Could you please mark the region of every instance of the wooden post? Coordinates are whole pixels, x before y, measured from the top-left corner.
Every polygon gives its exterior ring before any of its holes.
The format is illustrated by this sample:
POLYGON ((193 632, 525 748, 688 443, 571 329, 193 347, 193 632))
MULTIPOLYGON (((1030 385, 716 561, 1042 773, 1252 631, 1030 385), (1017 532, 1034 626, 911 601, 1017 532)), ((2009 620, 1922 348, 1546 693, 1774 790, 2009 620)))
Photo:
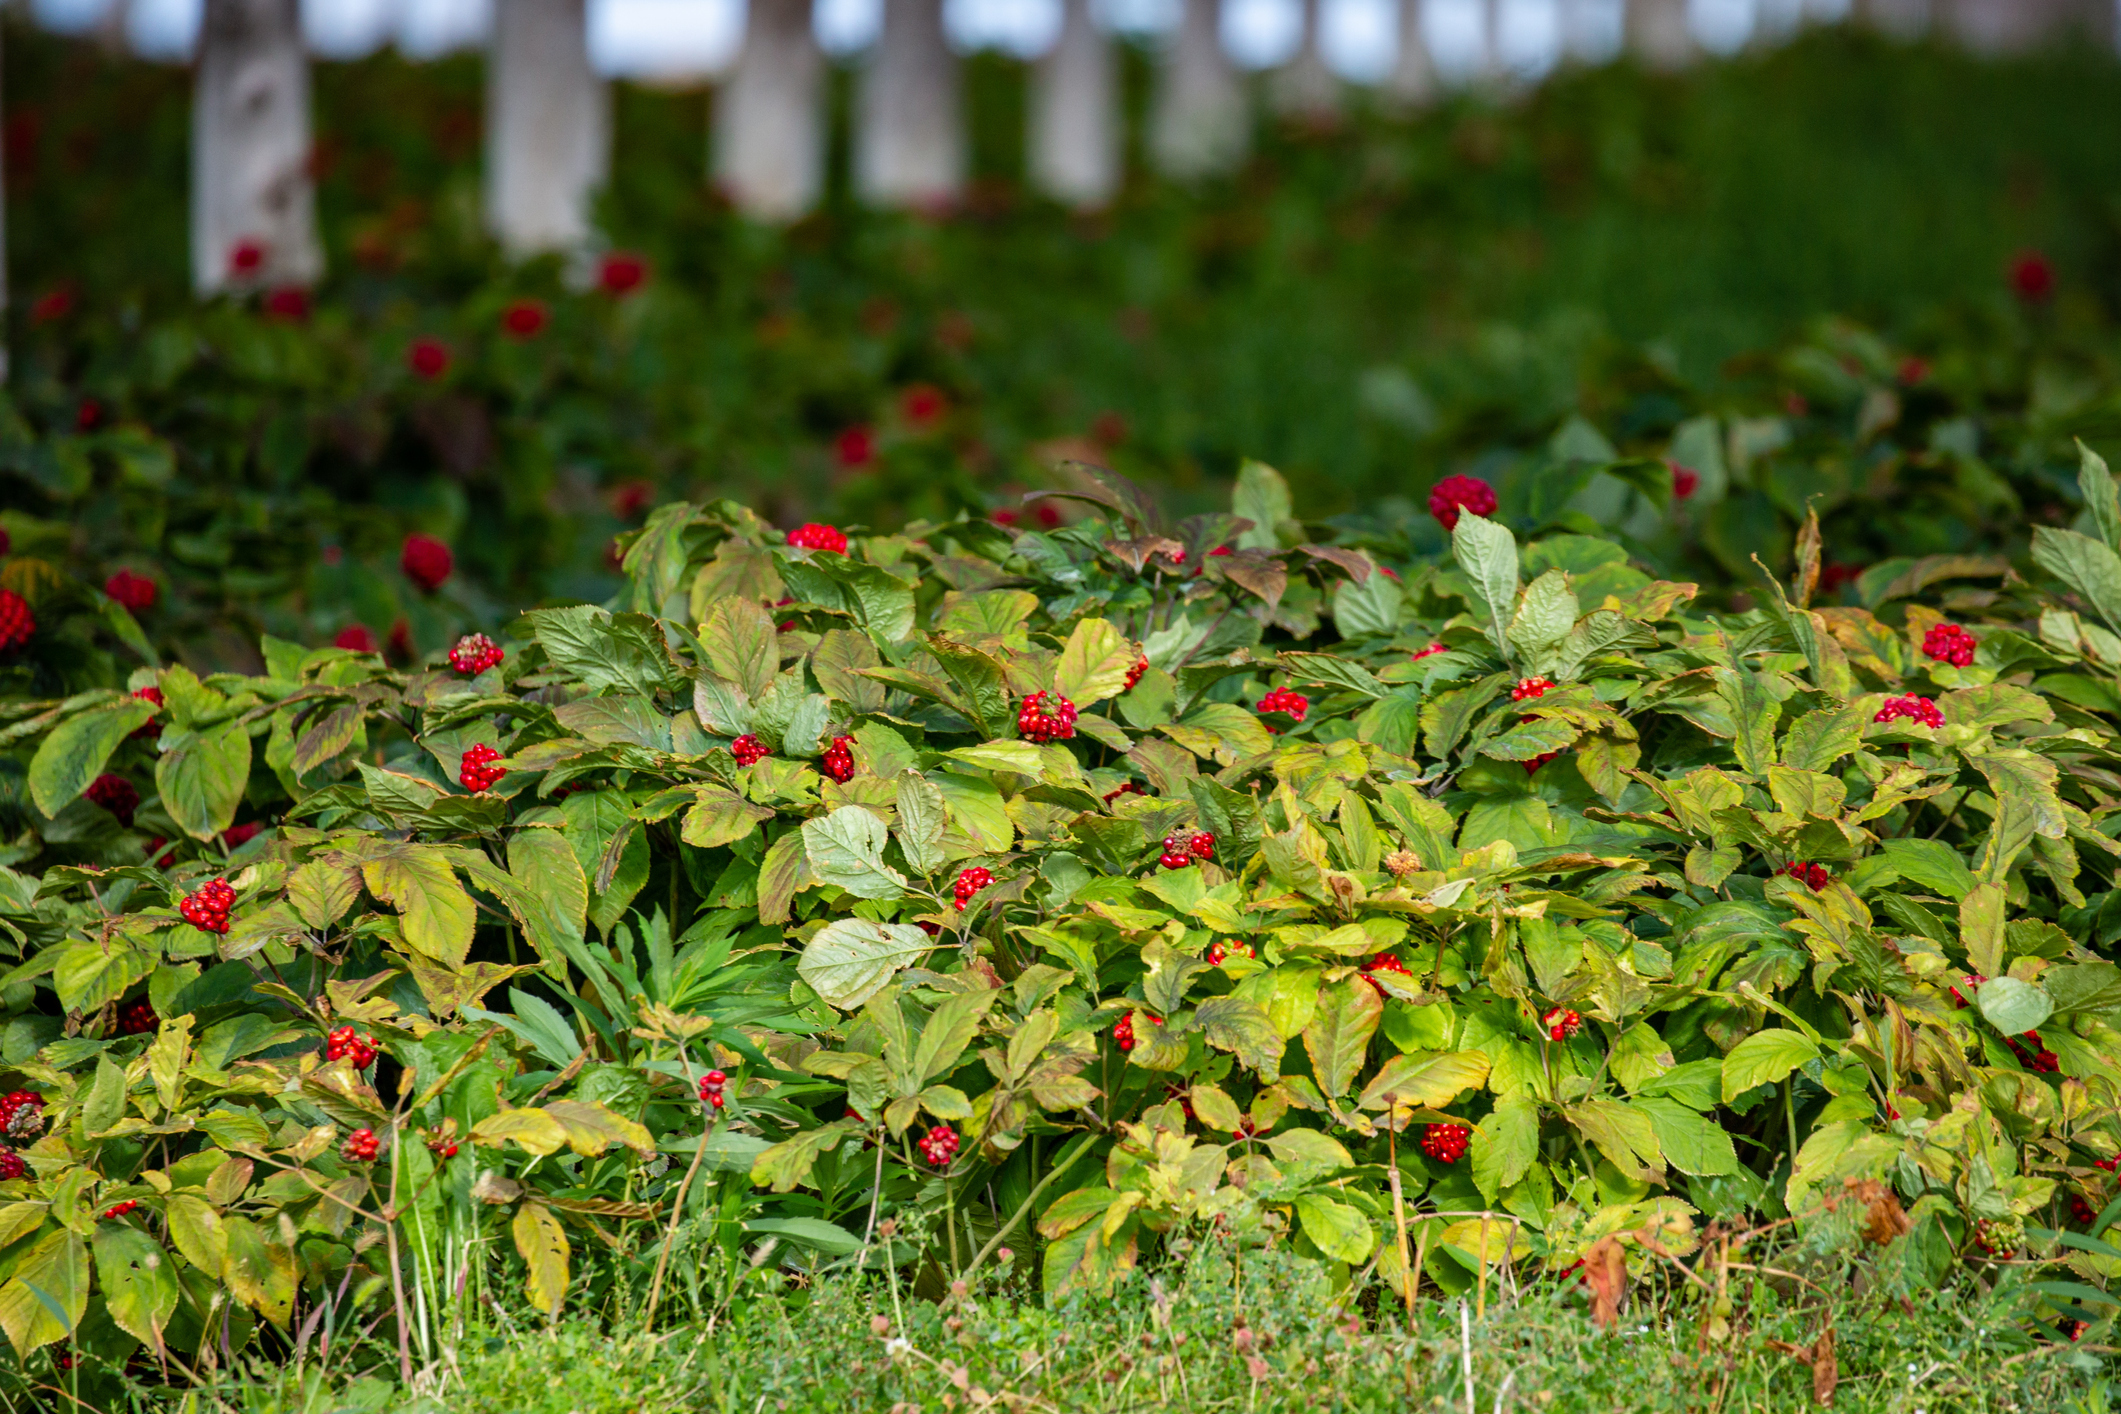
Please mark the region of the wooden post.
POLYGON ((944 37, 941 0, 883 0, 883 28, 862 75, 856 143, 856 186, 863 199, 882 206, 941 207, 953 203, 962 192, 967 158, 962 124, 959 63, 944 37))
POLYGON ((1686 0, 1627 0, 1626 19, 1629 48, 1645 66, 1653 70, 1670 71, 1684 67, 1695 58, 1695 46, 1688 24, 1686 0))
POLYGON ((2069 18, 2066 0, 1939 0, 1939 16, 1950 34, 1960 43, 1977 54, 1994 55, 2021 53, 2054 42, 2069 18))
POLYGON ((487 226, 512 258, 581 248, 591 239, 594 195, 608 177, 611 121, 609 89, 589 65, 583 0, 496 0, 488 70, 485 193, 487 226))
POLYGON ((1220 31, 1220 0, 1181 0, 1181 20, 1163 55, 1150 144, 1157 165, 1168 175, 1182 179, 1195 179, 1231 170, 1243 162, 1250 142, 1250 116, 1245 87, 1223 47, 1220 31))
POLYGON ((1301 42, 1293 58, 1273 76, 1272 91, 1275 107, 1285 115, 1316 123, 1333 121, 1339 115, 1341 103, 1340 81, 1326 64, 1321 47, 1322 0, 1302 0, 1301 11, 1303 30, 1301 42))
POLYGON ((1062 0, 1062 25, 1054 46, 1039 60, 1031 76, 1029 170, 1032 183, 1043 193, 1079 208, 1098 208, 1110 202, 1122 178, 1116 65, 1111 40, 1095 23, 1089 0, 1062 0))
POLYGON ((1894 38, 1904 40, 1917 38, 1928 30, 1932 20, 1930 0, 1858 0, 1854 12, 1860 21, 1894 38))
POLYGON ((205 0, 199 37, 192 122, 193 153, 192 256, 195 288, 203 297, 224 291, 312 284, 323 274, 323 256, 316 232, 312 179, 308 73, 296 0, 205 0))
POLYGON ((785 222, 800 218, 816 204, 822 190, 825 138, 821 88, 823 61, 812 27, 812 0, 748 0, 745 36, 734 71, 718 91, 715 102, 714 176, 740 211, 762 221, 785 222))
POLYGON ((1398 45, 1393 65, 1386 77, 1381 97, 1386 107, 1404 112, 1419 110, 1434 102, 1439 92, 1439 81, 1422 27, 1423 0, 1400 0, 1397 5, 1398 45))

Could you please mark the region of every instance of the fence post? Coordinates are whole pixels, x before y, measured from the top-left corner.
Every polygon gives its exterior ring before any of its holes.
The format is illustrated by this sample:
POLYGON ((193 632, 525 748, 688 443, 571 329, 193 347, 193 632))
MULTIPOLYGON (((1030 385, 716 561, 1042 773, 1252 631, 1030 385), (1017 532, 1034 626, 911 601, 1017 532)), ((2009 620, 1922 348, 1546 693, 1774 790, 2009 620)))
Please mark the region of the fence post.
POLYGON ((1227 171, 1242 163, 1250 143, 1250 114, 1245 87, 1223 47, 1220 31, 1220 0, 1181 0, 1181 22, 1169 38, 1162 58, 1150 142, 1151 152, 1160 169, 1174 178, 1193 179, 1227 171))
POLYGON ((496 0, 488 67, 485 195, 487 227, 512 258, 585 247, 591 238, 593 197, 608 176, 612 137, 609 87, 589 67, 584 0, 496 0))
POLYGON ((1042 192, 1078 208, 1097 208, 1109 202, 1121 182, 1121 158, 1116 66, 1111 39, 1096 23, 1090 0, 1062 0, 1062 26, 1053 47, 1038 61, 1031 75, 1029 172, 1033 183, 1042 192))
POLYGON ((1939 16, 1948 32, 1959 43, 1977 54, 1992 55, 2020 53, 2054 42, 2058 31, 2068 20, 2066 0, 1941 0, 1939 16))
POLYGON ((312 177, 308 71, 296 0, 205 0, 199 35, 192 117, 193 175, 191 234, 194 287, 202 297, 224 291, 312 284, 323 274, 323 256, 316 230, 312 177))
POLYGON ((748 0, 745 36, 734 71, 715 95, 714 177, 739 210, 760 221, 783 222, 800 218, 816 204, 823 186, 824 116, 821 109, 823 61, 812 26, 812 0, 748 0))
POLYGON ((1627 40, 1630 49, 1645 66, 1653 70, 1668 71, 1684 67, 1695 58, 1695 46, 1688 24, 1686 0, 1627 0, 1626 11, 1627 40))
POLYGON ((1272 91, 1275 107, 1284 115, 1316 123, 1330 122, 1339 115, 1341 98, 1340 83, 1325 62, 1321 46, 1322 0, 1302 0, 1300 13, 1303 27, 1301 41, 1295 55, 1273 76, 1272 91))
POLYGON ((883 0, 883 28, 861 76, 856 139, 856 177, 858 193, 870 203, 886 206, 943 206, 954 202, 963 190, 967 157, 962 123, 959 62, 944 38, 941 0, 883 0))
POLYGON ((1932 21, 1930 0, 1858 0, 1853 12, 1861 22, 1894 38, 1906 40, 1918 37, 1929 29, 1932 21))
POLYGON ((1418 110, 1434 103, 1439 91, 1439 82, 1422 27, 1423 0, 1397 0, 1398 45, 1393 65, 1384 82, 1382 98, 1387 107, 1404 112, 1418 110))

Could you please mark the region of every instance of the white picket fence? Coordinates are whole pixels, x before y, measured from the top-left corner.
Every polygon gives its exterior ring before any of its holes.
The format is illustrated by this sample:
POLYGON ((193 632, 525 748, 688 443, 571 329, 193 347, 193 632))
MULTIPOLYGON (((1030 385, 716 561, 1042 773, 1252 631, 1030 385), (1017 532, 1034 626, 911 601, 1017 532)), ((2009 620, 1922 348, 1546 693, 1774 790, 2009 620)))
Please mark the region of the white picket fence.
POLYGON ((1974 50, 2007 53, 2082 34, 2112 45, 2117 0, 25 0, 42 25, 103 35, 145 56, 194 64, 193 266, 200 294, 315 283, 323 271, 309 175, 308 64, 363 55, 388 42, 415 58, 482 46, 489 56, 485 201, 489 229, 510 255, 587 251, 596 241, 589 208, 611 165, 610 81, 615 74, 715 82, 711 175, 741 211, 763 222, 790 222, 815 207, 823 187, 825 66, 836 61, 859 65, 853 151, 856 193, 875 206, 944 211, 963 194, 967 165, 959 56, 980 45, 1000 46, 1032 64, 1025 173, 1037 191, 1079 209, 1106 205, 1120 186, 1122 141, 1115 45, 1119 36, 1149 37, 1162 57, 1145 150, 1167 176, 1194 181, 1229 169, 1245 157, 1255 116, 1246 71, 1273 70, 1263 91, 1273 111, 1306 121, 1331 121, 1358 83, 1389 109, 1417 109, 1453 85, 1524 86, 1563 64, 1606 62, 1628 51, 1649 68, 1678 69, 1705 55, 1783 41, 1806 23, 1864 23, 1908 39, 1936 27, 1974 50))

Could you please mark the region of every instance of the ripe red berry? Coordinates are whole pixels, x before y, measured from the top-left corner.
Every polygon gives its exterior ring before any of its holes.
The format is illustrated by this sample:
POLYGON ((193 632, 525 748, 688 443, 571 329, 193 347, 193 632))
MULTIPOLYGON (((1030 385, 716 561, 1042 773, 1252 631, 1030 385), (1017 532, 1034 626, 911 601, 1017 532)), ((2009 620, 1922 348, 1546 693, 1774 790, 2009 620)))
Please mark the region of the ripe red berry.
POLYGON ((159 1027, 159 1017, 150 1001, 141 999, 121 1006, 117 1019, 117 1030, 119 1035, 135 1035, 155 1032, 159 1027))
POLYGON ((377 1158, 380 1150, 380 1139, 371 1128, 362 1128, 354 1131, 343 1144, 340 1151, 343 1159, 355 1163, 371 1163, 377 1158))
POLYGON ((102 1211, 100 1215, 100 1220, 110 1220, 120 1218, 138 1209, 140 1205, 137 1200, 124 1200, 102 1211))
MULTIPOLYGON (((135 690, 130 694, 134 698, 150 702, 154 706, 159 708, 164 705, 164 697, 158 686, 147 686, 135 690)), ((156 724, 155 719, 152 715, 146 722, 129 734, 129 740, 159 736, 161 730, 156 724)))
POLYGON ((1214 858, 1216 843, 1215 836, 1211 833, 1203 831, 1196 831, 1189 842, 1189 852, 1197 859, 1205 860, 1214 858))
POLYGON ((36 631, 36 619, 27 601, 11 589, 0 588, 0 652, 17 650, 27 644, 36 631))
POLYGON ((1446 531, 1454 530, 1463 510, 1483 517, 1492 516, 1497 506, 1497 499, 1493 487, 1483 480, 1462 475, 1454 475, 1441 479, 1431 490, 1428 500, 1430 513, 1446 531))
POLYGON ((1447 646, 1440 641, 1436 641, 1410 655, 1410 661, 1419 661, 1428 657, 1441 654, 1447 651, 1447 646))
POLYGON ((1388 995, 1385 991, 1369 974, 1386 972, 1409 977, 1413 975, 1396 954, 1386 953, 1378 955, 1363 966, 1362 971, 1372 987, 1382 995, 1388 995))
POLYGON ((111 773, 105 773, 96 777, 83 792, 85 799, 115 816, 121 825, 130 827, 141 798, 137 789, 127 778, 111 773))
POLYGON ((1556 686, 1552 681, 1544 677, 1529 677, 1519 681, 1511 690, 1511 700, 1516 701, 1539 699, 1556 686))
POLYGON ((1700 478, 1698 472, 1675 462, 1669 463, 1672 479, 1672 491, 1675 499, 1681 501, 1689 499, 1698 490, 1700 478))
POLYGON ((44 1100, 40 1093, 27 1091, 16 1091, 0 1098, 0 1137, 13 1145, 32 1139, 42 1133, 45 1127, 44 1100))
POLYGON ((1582 1026, 1582 1017, 1575 1011, 1555 1007, 1541 1018, 1541 1025, 1547 1030, 1550 1040, 1559 1042, 1577 1034, 1582 1026))
MULTIPOLYGON (((1269 691, 1256 705, 1256 711, 1261 715, 1280 714, 1299 724, 1304 721, 1308 711, 1309 702, 1306 696, 1285 689, 1269 691)), ((1279 728, 1269 724, 1268 731, 1278 733, 1279 728)))
POLYGON ((1933 700, 1914 694, 1888 698, 1872 719, 1878 723, 1889 723, 1899 720, 1909 720, 1932 728, 1944 726, 1944 717, 1933 700))
MULTIPOLYGON (((1133 1026, 1133 1012, 1120 1016, 1113 1029, 1112 1035, 1119 1049, 1123 1052, 1130 1052, 1136 1044, 1136 1038, 1133 1026)), ((1151 1025, 1160 1027, 1164 1024, 1160 1018, 1150 1016, 1151 1025)))
POLYGON ((851 779, 855 773, 855 764, 851 749, 854 739, 850 736, 837 736, 821 758, 821 769, 826 776, 837 782, 843 783, 851 779))
POLYGON ((455 1157, 458 1151, 458 1145, 455 1139, 438 1132, 430 1136, 426 1141, 428 1149, 438 1159, 445 1160, 455 1157))
POLYGON ((249 236, 238 240, 229 249, 229 268, 231 273, 240 277, 252 276, 261 270, 266 261, 267 247, 263 241, 249 236))
POLYGON ((460 782, 466 789, 476 793, 488 791, 507 774, 507 770, 490 764, 500 758, 501 752, 486 743, 476 743, 466 749, 463 754, 459 777, 460 782))
POLYGON ((153 607, 157 597, 157 586, 151 578, 122 569, 109 576, 105 584, 105 593, 135 615, 142 613, 153 607))
POLYGON ((1533 774, 1560 755, 1559 750, 1540 754, 1526 760, 1523 764, 1527 774, 1533 774))
POLYGON ((1257 955, 1252 945, 1239 941, 1226 942, 1219 940, 1210 945, 1205 955, 1208 962, 1212 965, 1219 965, 1228 958, 1239 956, 1252 958, 1257 955))
POLYGON ((1438 1123, 1428 1125, 1420 1142, 1422 1150, 1432 1159, 1445 1164, 1455 1164, 1465 1153, 1470 1144, 1471 1128, 1463 1124, 1438 1123))
POLYGON ((355 624, 341 629, 334 637, 333 646, 345 650, 362 654, 372 654, 378 651, 378 644, 374 632, 365 625, 355 624))
POLYGON ((845 429, 835 440, 834 455, 836 463, 844 469, 854 470, 868 465, 876 459, 876 445, 873 431, 864 424, 845 429))
POLYGON ((846 554, 849 545, 848 536, 832 525, 812 522, 801 525, 787 533, 786 541, 790 546, 810 550, 846 554))
POLYGON ((1036 743, 1045 743, 1073 738, 1076 734, 1077 709, 1071 701, 1057 692, 1041 690, 1030 694, 1023 701, 1017 718, 1020 736, 1025 740, 1036 743))
POLYGON ((2013 258, 2010 270, 2010 284, 2014 294, 2027 305, 2044 303, 2052 296, 2055 284, 2055 273, 2053 265, 2045 254, 2037 250, 2027 249, 2017 253, 2013 258))
POLYGON ((263 302, 263 310, 268 318, 288 323, 301 323, 306 321, 310 312, 309 296, 307 290, 294 286, 284 286, 270 291, 263 302))
POLYGON ((724 1071, 713 1069, 705 1073, 699 1082, 698 1093, 701 1101, 716 1110, 724 1109, 726 1102, 725 1089, 728 1077, 724 1071))
POLYGON ((401 568, 408 579, 424 592, 433 592, 449 579, 453 571, 453 556, 447 545, 432 537, 415 533, 407 536, 401 548, 401 568))
POLYGON ((454 670, 467 676, 475 676, 501 663, 505 658, 505 652, 487 636, 481 633, 464 635, 449 652, 448 659, 454 670))
POLYGON ((1150 666, 1149 661, 1145 656, 1141 656, 1129 669, 1124 681, 1124 691, 1131 691, 1136 687, 1150 666))
POLYGON ((29 317, 33 326, 63 318, 72 312, 75 305, 75 293, 72 285, 62 285, 47 292, 31 305, 29 317))
POLYGON ((407 348, 405 357, 407 366, 414 375, 426 381, 438 380, 448 371, 452 358, 449 347, 437 338, 423 337, 414 340, 407 348))
MULTIPOLYGON (((1962 977, 1962 982, 1971 991, 1986 983, 1989 978, 1979 974, 1969 974, 1962 977)), ((1968 996, 1962 994, 1958 986, 1950 986, 1948 989, 1954 1000, 1955 1006, 1962 1008, 1970 1004, 1968 996)))
POLYGON ((907 422, 917 428, 927 428, 941 420, 947 410, 947 400, 941 390, 929 384, 916 384, 905 390, 900 399, 901 412, 907 422))
POLYGON ((771 754, 755 734, 746 734, 732 741, 730 749, 739 767, 748 767, 771 754))
POLYGON ((501 321, 503 333, 515 341, 525 341, 535 337, 543 331, 549 321, 549 311, 543 302, 529 299, 512 301, 504 310, 501 321))
POLYGON ((379 1053, 374 1037, 361 1036, 350 1026, 341 1026, 327 1035, 326 1057, 328 1062, 335 1062, 341 1059, 351 1059, 356 1070, 365 1070, 375 1061, 379 1053))
POLYGON ((1104 802, 1109 806, 1119 797, 1123 795, 1144 795, 1148 794, 1138 782, 1127 781, 1103 796, 1104 802))
POLYGON ((1978 642, 1976 638, 1960 625, 1941 623, 1930 627, 1925 633, 1921 648, 1923 654, 1933 660, 1957 667, 1967 667, 1972 663, 1978 642))
POLYGON ((631 294, 645 284, 648 274, 647 261, 639 254, 626 251, 613 251, 604 255, 599 266, 598 280, 599 288, 606 294, 616 298, 631 294))
POLYGON ((948 1168, 959 1148, 959 1136, 947 1125, 936 1125, 919 1141, 917 1146, 931 1166, 938 1168, 948 1168))
POLYGON ((1212 834, 1191 831, 1174 833, 1164 838, 1159 861, 1163 868, 1174 869, 1189 867, 1200 860, 1212 858, 1215 844, 1212 834))
POLYGON ((1783 866, 1779 872, 1804 884, 1814 892, 1823 891, 1832 883, 1832 875, 1824 867, 1815 863, 1793 861, 1783 866))
POLYGON ((29 1167, 19 1154, 10 1149, 0 1149, 0 1181, 8 1181, 27 1177, 29 1167))
POLYGON ((962 912, 976 895, 993 883, 993 873, 984 867, 974 866, 962 871, 954 883, 955 910, 962 912))
POLYGON ((180 901, 179 910, 185 921, 205 932, 226 935, 230 926, 229 914, 235 900, 235 892, 225 879, 216 877, 180 901))
POLYGON ((233 851, 257 836, 264 827, 256 821, 233 825, 221 833, 221 838, 225 848, 233 851))

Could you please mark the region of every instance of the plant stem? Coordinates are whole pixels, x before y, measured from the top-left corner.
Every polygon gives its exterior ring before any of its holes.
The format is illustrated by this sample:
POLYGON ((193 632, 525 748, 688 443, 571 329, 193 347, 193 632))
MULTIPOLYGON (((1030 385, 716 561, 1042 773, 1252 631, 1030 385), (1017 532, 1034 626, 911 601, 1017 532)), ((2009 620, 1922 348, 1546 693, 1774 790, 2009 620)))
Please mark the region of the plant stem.
POLYGON ((1084 1135, 1080 1146, 1073 1154, 1063 1157, 1036 1186, 1010 1218, 980 1250, 964 1273, 964 1279, 968 1281, 1025 1217, 1043 1192, 1094 1146, 1095 1135, 1084 1135))

